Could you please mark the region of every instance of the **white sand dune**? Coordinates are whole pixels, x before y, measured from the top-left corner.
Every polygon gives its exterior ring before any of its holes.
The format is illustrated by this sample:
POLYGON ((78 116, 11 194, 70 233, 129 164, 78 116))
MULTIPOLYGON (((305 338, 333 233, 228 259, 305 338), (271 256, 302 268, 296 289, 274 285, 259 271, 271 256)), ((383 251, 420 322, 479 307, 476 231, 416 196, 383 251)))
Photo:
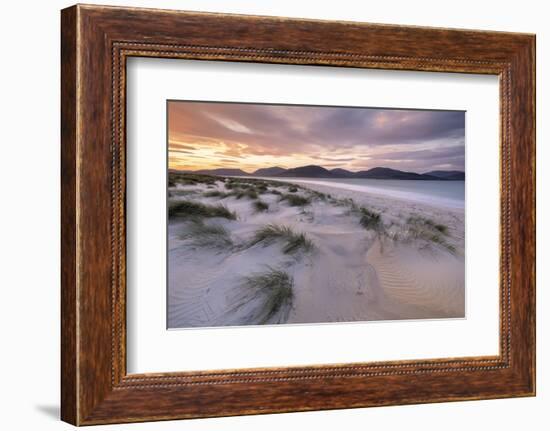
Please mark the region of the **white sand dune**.
MULTIPOLYGON (((190 221, 185 219, 169 219, 168 326, 174 328, 225 326, 271 323, 312 323, 464 317, 464 210, 437 208, 418 203, 320 184, 304 184, 296 194, 311 197, 311 203, 304 206, 291 206, 277 195, 268 192, 258 197, 270 206, 266 212, 256 212, 253 199, 231 196, 205 197, 204 192, 215 190, 228 192, 220 180, 212 189, 204 184, 174 188, 181 195, 171 197, 172 202, 184 199, 211 205, 222 204, 238 215, 236 221, 217 217, 205 220, 204 224, 224 227, 232 243, 230 247, 207 247, 195 244, 183 234, 189 229, 190 221), (247 288, 246 280, 250 277, 274 269, 282 272, 292 280, 292 299, 272 314, 266 312, 266 296, 260 291, 247 288), (296 233, 303 233, 314 246, 312 251, 284 254, 284 240, 250 245, 256 231, 270 224, 289 227, 296 233), (423 217, 445 226, 446 232, 438 243, 415 237, 411 239, 407 222, 412 217, 423 217), (366 229, 360 224, 356 208, 360 206, 381 214, 383 230, 366 229)), ((269 185, 283 193, 288 192, 288 184, 269 185)))
POLYGON ((386 296, 389 302, 394 302, 393 307, 401 307, 400 318, 459 317, 464 317, 464 271, 456 262, 454 257, 443 252, 422 254, 417 252, 416 248, 391 245, 384 249, 378 241, 367 253, 367 260, 373 267, 377 274, 380 287, 386 296))

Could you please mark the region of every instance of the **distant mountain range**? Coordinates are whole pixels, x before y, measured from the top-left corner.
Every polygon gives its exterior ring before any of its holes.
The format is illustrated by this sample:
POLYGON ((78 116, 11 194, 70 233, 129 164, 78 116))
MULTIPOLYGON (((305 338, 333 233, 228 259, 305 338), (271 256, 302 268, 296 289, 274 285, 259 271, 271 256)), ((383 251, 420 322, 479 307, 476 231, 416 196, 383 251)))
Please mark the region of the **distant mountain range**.
POLYGON ((253 174, 253 175, 258 176, 276 176, 281 174, 288 170, 287 169, 279 167, 271 167, 269 168, 264 168, 256 170, 253 174))
POLYGON ((465 173, 461 171, 446 171, 439 170, 435 171, 431 171, 424 174, 434 176, 436 177, 447 180, 464 180, 465 178, 465 173))
POLYGON ((377 167, 367 170, 354 172, 339 168, 329 170, 323 167, 315 165, 309 165, 300 167, 288 169, 276 167, 265 168, 259 169, 252 173, 248 173, 240 169, 223 168, 194 171, 195 173, 212 175, 227 176, 251 176, 274 177, 297 177, 320 178, 355 178, 378 179, 411 180, 454 181, 463 181, 465 178, 465 173, 461 171, 451 171, 437 170, 431 171, 421 174, 382 167, 377 167))

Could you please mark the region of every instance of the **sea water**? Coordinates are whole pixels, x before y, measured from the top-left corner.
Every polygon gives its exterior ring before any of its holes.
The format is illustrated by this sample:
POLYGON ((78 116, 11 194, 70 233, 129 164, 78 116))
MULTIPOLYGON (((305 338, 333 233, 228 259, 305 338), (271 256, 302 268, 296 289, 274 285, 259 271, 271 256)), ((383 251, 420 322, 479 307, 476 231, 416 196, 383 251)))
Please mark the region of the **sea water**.
POLYGON ((453 208, 464 208, 465 204, 465 181, 397 180, 389 180, 346 178, 331 179, 325 178, 286 178, 272 178, 280 181, 291 182, 306 184, 315 184, 328 186, 350 190, 409 200, 432 205, 453 208))

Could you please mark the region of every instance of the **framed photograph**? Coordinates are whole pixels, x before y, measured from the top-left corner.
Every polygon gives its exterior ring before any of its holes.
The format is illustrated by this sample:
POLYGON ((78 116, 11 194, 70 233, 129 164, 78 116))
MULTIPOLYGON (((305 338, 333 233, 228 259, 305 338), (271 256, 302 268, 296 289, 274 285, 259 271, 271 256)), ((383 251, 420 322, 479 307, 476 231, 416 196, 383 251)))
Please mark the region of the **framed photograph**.
POLYGON ((521 34, 79 5, 62 10, 62 346, 61 419, 76 425, 84 425, 527 396, 535 395, 535 35, 521 34))
POLYGON ((168 125, 168 294, 167 325, 169 329, 276 324, 309 324, 465 317, 464 203, 465 183, 465 112, 377 108, 229 103, 170 100, 167 105, 168 125), (391 168, 380 164, 423 171, 419 173, 391 168))

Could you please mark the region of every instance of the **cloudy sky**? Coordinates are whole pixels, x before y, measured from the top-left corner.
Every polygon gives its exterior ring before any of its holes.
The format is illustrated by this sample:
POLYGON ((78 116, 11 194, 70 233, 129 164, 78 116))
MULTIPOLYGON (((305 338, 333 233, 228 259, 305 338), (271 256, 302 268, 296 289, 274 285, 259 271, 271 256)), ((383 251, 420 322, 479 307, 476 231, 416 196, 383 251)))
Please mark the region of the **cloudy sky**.
POLYGON ((464 170, 465 156, 465 114, 461 111, 431 111, 333 107, 170 101, 168 105, 169 168, 194 170, 217 168, 239 168, 248 172, 261 168, 275 166, 290 168, 312 164, 320 165, 328 169, 339 168, 357 171, 380 166, 420 173, 436 169, 464 170))

